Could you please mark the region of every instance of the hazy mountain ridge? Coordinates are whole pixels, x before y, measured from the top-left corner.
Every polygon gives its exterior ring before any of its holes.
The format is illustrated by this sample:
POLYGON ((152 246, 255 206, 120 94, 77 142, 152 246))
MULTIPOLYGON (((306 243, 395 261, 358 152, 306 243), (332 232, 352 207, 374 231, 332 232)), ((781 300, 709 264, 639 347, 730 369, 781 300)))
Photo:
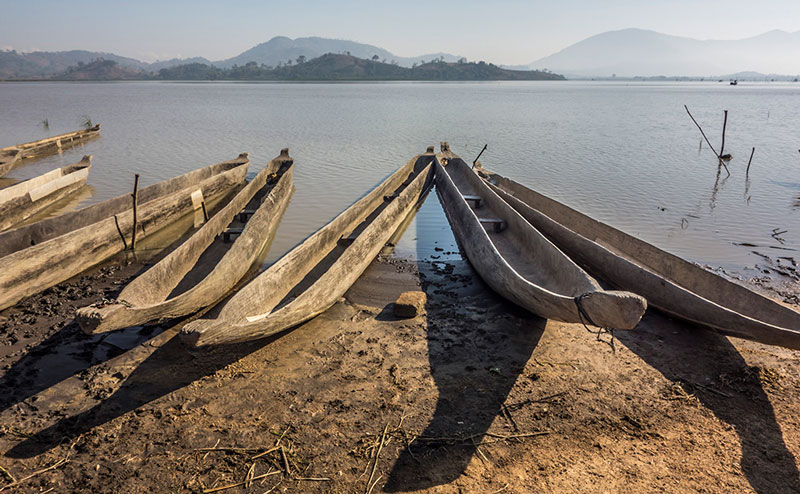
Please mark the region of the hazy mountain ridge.
POLYGON ((588 77, 595 76, 607 77, 615 74, 620 77, 672 75, 691 76, 710 76, 743 72, 755 72, 767 74, 800 74, 800 31, 792 33, 775 30, 753 37, 737 40, 703 40, 669 35, 637 28, 601 33, 576 43, 554 54, 532 62, 529 68, 548 69, 570 76, 588 77))
POLYGON ((460 57, 444 53, 427 54, 414 57, 401 57, 379 47, 353 41, 313 37, 291 39, 286 37, 279 36, 251 48, 232 58, 213 62, 203 57, 196 57, 181 59, 177 58, 149 63, 111 53, 77 50, 53 52, 40 51, 27 53, 0 50, 0 79, 30 79, 45 78, 60 74, 79 63, 88 64, 99 59, 115 61, 121 66, 148 72, 157 72, 161 69, 195 63, 226 68, 251 62, 275 67, 279 64, 287 64, 289 60, 295 61, 301 56, 310 59, 329 53, 348 53, 359 58, 370 59, 376 55, 387 62, 395 61, 398 65, 409 67, 416 63, 441 58, 448 62, 456 62, 460 57))
POLYGON ((348 54, 358 58, 370 59, 377 54, 379 60, 389 62, 395 61, 399 65, 409 67, 414 64, 442 57, 447 62, 455 62, 461 57, 444 53, 429 54, 412 57, 402 57, 395 55, 387 50, 376 46, 353 41, 315 37, 305 37, 293 39, 281 36, 277 36, 266 42, 258 45, 234 57, 212 63, 216 66, 228 69, 234 65, 244 65, 249 62, 271 66, 276 66, 280 63, 285 64, 290 60, 294 62, 298 57, 303 56, 307 59, 316 58, 327 53, 348 54))

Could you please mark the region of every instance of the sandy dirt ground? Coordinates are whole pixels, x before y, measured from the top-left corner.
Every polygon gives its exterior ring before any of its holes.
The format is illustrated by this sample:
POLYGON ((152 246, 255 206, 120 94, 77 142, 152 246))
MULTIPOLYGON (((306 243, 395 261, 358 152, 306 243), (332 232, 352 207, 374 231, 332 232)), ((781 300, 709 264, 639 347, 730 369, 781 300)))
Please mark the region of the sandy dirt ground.
POLYGON ((464 261, 412 262, 389 256, 380 258, 337 305, 307 324, 268 340, 204 350, 188 350, 176 336, 180 325, 138 328, 92 337, 83 335, 71 318, 75 308, 113 296, 142 266, 106 266, 26 300, 0 315, 0 492, 148 492, 502 493, 553 492, 733 492, 800 493, 800 353, 713 334, 650 310, 635 331, 598 336, 577 325, 542 320, 505 302, 488 290, 464 261), (400 291, 419 288, 427 293, 425 313, 413 319, 394 319, 391 304, 400 291))

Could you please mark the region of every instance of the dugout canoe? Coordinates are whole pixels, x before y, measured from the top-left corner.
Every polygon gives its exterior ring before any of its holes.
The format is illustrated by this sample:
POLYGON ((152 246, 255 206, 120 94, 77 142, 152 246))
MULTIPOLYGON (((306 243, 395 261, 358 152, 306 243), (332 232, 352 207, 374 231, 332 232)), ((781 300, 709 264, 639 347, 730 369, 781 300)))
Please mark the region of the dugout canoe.
POLYGON ((87 154, 79 163, 68 165, 0 190, 0 231, 6 230, 38 213, 54 203, 75 192, 85 185, 91 168, 92 156, 87 154))
POLYGON ((460 157, 451 152, 447 143, 442 143, 442 150, 436 158, 436 190, 458 242, 475 270, 490 287, 505 298, 542 317, 573 323, 583 323, 605 328, 634 329, 646 310, 647 303, 644 298, 629 292, 603 290, 599 283, 578 266, 487 186, 460 157))
MULTIPOLYGON (((66 214, 0 233, 0 310, 13 305, 22 298, 66 280, 130 247, 133 225, 132 194, 126 194, 121 196, 66 214)), ((244 152, 238 158, 206 167, 139 189, 138 196, 136 239, 143 239, 184 216, 193 213, 202 223, 204 203, 227 194, 244 181, 250 160, 244 152)))
POLYGON ((197 346, 239 342, 263 338, 296 326, 327 310, 345 293, 365 270, 417 204, 432 184, 433 147, 427 153, 413 158, 365 196, 311 236, 242 288, 220 308, 216 317, 201 318, 186 325, 181 332, 181 337, 188 345, 197 346))
POLYGON ((278 157, 272 160, 218 212, 188 239, 164 258, 128 284, 120 293, 116 301, 82 308, 76 312, 76 319, 85 333, 94 334, 152 322, 158 322, 191 314, 224 298, 245 275, 272 241, 293 191, 292 179, 293 161, 284 148, 278 157), (237 234, 233 244, 224 239, 233 232, 237 234), (202 256, 203 266, 197 266, 202 256))
POLYGON ((800 349, 800 312, 727 279, 579 212, 499 174, 476 168, 496 193, 586 270, 615 287, 637 293, 645 297, 650 305, 675 317, 733 336, 794 349, 800 349))
POLYGON ((100 132, 100 123, 90 128, 51 137, 10 147, 0 148, 0 176, 4 175, 14 168, 20 166, 24 160, 41 157, 56 153, 92 138, 99 136, 100 132))

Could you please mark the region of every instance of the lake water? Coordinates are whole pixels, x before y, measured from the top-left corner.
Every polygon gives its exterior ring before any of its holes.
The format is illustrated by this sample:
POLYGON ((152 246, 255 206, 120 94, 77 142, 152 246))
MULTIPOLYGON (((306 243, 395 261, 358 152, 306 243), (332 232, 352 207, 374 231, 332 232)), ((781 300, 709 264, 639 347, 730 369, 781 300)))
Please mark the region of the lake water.
MULTIPOLYGON (((10 173, 6 178, 25 179, 93 153, 94 165, 80 206, 131 191, 134 173, 141 173, 143 186, 249 151, 253 173, 286 146, 295 160, 295 192, 268 259, 272 261, 317 229, 413 156, 444 140, 469 162, 488 143, 482 164, 594 217, 688 259, 715 266, 738 269, 763 260, 752 252, 800 257, 788 249, 800 249, 800 84, 640 83, 583 82, 291 84, 269 83, 135 83, 0 83, 0 147, 78 129, 84 115, 102 126, 102 137, 60 155, 32 162, 10 173), (724 109, 729 110, 725 151, 733 154, 730 177, 718 176, 715 159, 686 113, 682 105, 687 104, 718 150, 724 109), (748 184, 744 178, 751 147, 756 147, 748 184), (785 230, 782 243, 772 236, 774 229, 785 230), (49 131, 39 124, 48 118, 49 131), (745 242, 759 247, 734 245, 745 242)), ((455 251, 453 238, 435 194, 431 194, 398 245, 401 254, 423 258, 434 255, 433 246, 455 251)))

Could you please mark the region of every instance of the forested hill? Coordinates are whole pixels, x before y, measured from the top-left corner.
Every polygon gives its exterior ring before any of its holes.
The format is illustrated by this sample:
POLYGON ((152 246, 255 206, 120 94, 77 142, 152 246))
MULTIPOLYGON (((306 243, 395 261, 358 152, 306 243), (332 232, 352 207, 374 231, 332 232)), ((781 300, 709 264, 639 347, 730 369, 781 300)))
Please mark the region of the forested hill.
POLYGON ((386 63, 376 60, 369 60, 341 54, 327 54, 307 61, 301 58, 295 63, 271 67, 252 62, 242 66, 234 66, 229 69, 222 69, 204 64, 190 64, 160 70, 157 75, 157 79, 170 80, 265 80, 288 81, 346 81, 363 80, 368 81, 413 80, 428 81, 533 80, 564 80, 564 76, 546 71, 527 71, 507 70, 487 62, 447 62, 436 60, 406 68, 396 64, 386 63))
POLYGON ((564 80, 564 76, 546 71, 523 71, 503 69, 493 64, 484 62, 446 62, 440 59, 421 64, 408 68, 374 59, 363 59, 343 54, 327 54, 307 61, 301 56, 294 62, 271 67, 250 62, 242 66, 235 65, 227 69, 201 63, 192 63, 162 69, 157 72, 150 72, 118 66, 116 62, 108 60, 98 60, 91 63, 69 67, 66 71, 49 78, 55 80, 224 80, 279 81, 473 81, 506 80, 564 80))

